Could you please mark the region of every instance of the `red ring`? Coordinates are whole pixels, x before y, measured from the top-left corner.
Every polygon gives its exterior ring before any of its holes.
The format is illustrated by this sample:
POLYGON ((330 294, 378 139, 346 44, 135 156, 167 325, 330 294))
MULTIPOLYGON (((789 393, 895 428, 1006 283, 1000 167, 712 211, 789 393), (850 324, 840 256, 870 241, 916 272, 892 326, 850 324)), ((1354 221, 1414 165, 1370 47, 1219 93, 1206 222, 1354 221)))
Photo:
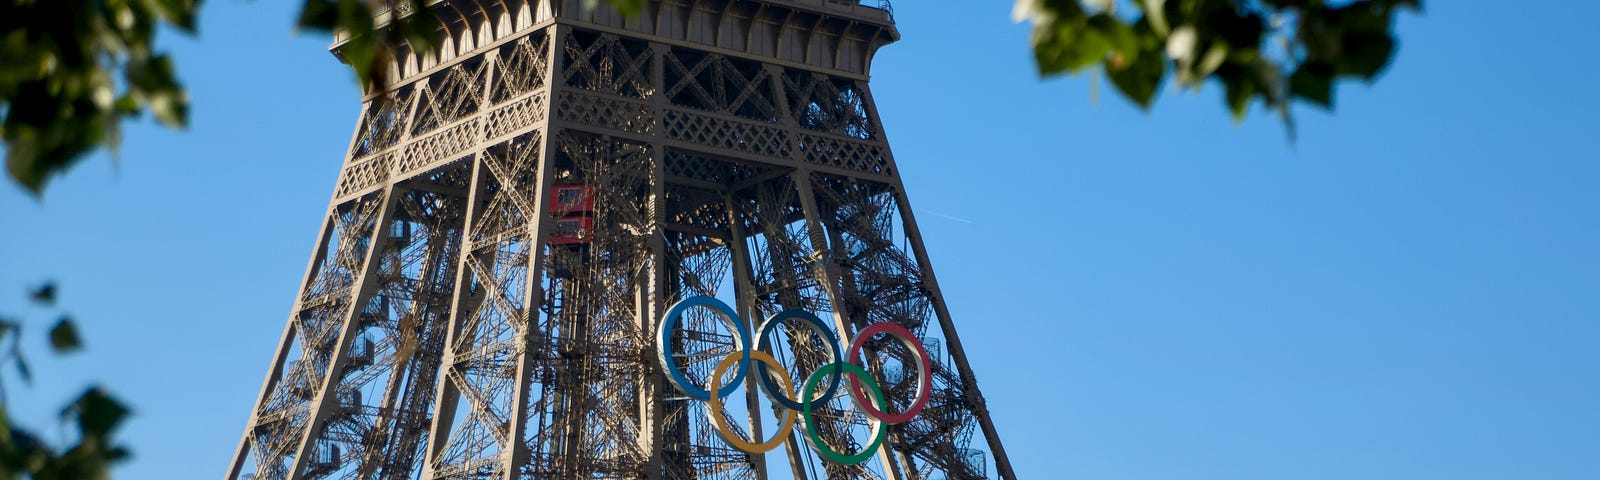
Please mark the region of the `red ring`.
POLYGON ((904 345, 917 353, 919 361, 918 393, 909 409, 899 414, 893 415, 880 411, 869 402, 864 400, 865 393, 861 391, 862 386, 856 377, 850 376, 850 395, 859 410, 871 417, 888 424, 899 424, 908 421, 922 411, 931 395, 932 371, 931 361, 924 347, 909 330, 896 324, 885 322, 881 322, 869 326, 857 333, 846 354, 847 362, 856 363, 858 355, 866 340, 876 333, 884 333, 899 338, 904 345))

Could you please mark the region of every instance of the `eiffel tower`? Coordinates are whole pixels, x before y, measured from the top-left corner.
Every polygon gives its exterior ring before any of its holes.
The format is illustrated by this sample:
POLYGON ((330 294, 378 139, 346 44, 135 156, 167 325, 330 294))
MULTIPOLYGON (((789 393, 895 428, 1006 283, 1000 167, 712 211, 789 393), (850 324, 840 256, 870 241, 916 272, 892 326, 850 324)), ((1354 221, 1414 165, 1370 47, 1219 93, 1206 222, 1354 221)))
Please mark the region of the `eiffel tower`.
MULTIPOLYGON (((900 39, 889 4, 831 0, 651 0, 640 14, 624 17, 605 6, 585 9, 584 0, 433 0, 428 6, 440 21, 438 49, 417 52, 397 44, 388 87, 368 93, 293 310, 226 478, 231 479, 392 479, 643 478, 652 479, 879 478, 901 480, 1015 478, 942 297, 868 86, 870 62, 879 48, 900 39), (929 354, 926 375, 907 346, 888 338, 867 338, 863 363, 896 412, 910 409, 923 381, 932 384, 923 409, 912 421, 882 426, 887 440, 862 464, 835 463, 819 456, 808 436, 842 451, 862 450, 874 421, 842 395, 820 401, 809 425, 778 432, 781 409, 748 382, 717 411, 675 390, 657 359, 656 330, 674 303, 697 295, 728 299, 748 331, 735 333, 707 309, 690 309, 670 332, 683 373, 704 386, 714 367, 759 320, 792 308, 815 313, 847 340, 868 325, 889 322, 913 333, 929 354), (718 437, 713 414, 741 438, 788 438, 771 454, 748 454, 718 437)), ((774 331, 770 352, 797 381, 832 362, 816 331, 785 322, 774 331)))

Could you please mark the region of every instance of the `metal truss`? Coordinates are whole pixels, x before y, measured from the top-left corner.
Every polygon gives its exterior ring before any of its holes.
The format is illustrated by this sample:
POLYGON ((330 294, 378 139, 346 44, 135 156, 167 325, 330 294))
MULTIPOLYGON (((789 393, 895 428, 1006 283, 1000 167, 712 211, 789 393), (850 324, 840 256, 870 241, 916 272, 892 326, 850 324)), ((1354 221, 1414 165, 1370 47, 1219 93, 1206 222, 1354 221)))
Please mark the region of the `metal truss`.
MULTIPOLYGON (((483 479, 560 478, 762 479, 775 467, 796 478, 968 479, 988 477, 1015 478, 939 291, 866 83, 871 56, 898 36, 886 9, 825 0, 674 0, 650 2, 642 15, 627 20, 605 9, 585 10, 581 0, 450 0, 431 3, 441 19, 441 49, 421 53, 396 45, 399 84, 368 94, 299 296, 229 472, 228 479, 483 479), (770 437, 778 411, 747 388, 741 412, 707 412, 707 404, 678 396, 654 362, 653 332, 670 304, 693 295, 731 296, 741 316, 757 320, 792 307, 818 313, 847 338, 871 323, 893 322, 919 335, 933 358, 933 394, 924 413, 909 423, 891 426, 877 460, 852 467, 822 461, 806 446, 798 429, 786 432, 788 465, 778 466, 724 444, 709 419, 720 414, 739 435, 770 437)), ((692 310, 671 335, 680 363, 694 381, 706 382, 715 363, 733 350, 732 334, 707 312, 692 310)), ((898 411, 912 403, 916 382, 902 361, 911 355, 897 342, 869 339, 865 363, 898 411)), ((818 436, 834 448, 854 450, 864 444, 867 418, 838 396, 816 411, 818 436)), ((811 330, 787 324, 776 333, 775 355, 797 379, 830 361, 811 330)))

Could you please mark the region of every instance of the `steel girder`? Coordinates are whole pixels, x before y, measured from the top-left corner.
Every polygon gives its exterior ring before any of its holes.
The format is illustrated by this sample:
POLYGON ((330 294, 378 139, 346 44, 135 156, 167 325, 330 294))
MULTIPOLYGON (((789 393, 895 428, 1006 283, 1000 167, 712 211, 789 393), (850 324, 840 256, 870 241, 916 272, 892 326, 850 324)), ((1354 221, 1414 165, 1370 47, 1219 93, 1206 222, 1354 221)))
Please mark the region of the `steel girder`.
MULTIPOLYGON (((870 323, 893 322, 917 334, 933 353, 933 396, 922 416, 892 427, 876 462, 849 467, 816 459, 797 432, 786 432, 789 474, 797 478, 980 478, 990 454, 1001 478, 1014 478, 940 294, 866 83, 865 71, 875 49, 897 38, 891 21, 868 10, 812 8, 808 1, 653 3, 642 18, 631 21, 577 8, 574 2, 443 2, 433 7, 458 15, 443 30, 445 51, 397 54, 398 83, 368 96, 303 286, 228 476, 232 479, 589 478, 767 478, 766 457, 742 453, 717 439, 708 415, 723 415, 740 435, 760 435, 776 415, 748 387, 741 417, 676 395, 654 363, 652 334, 669 304, 685 297, 731 292, 740 315, 757 320, 791 307, 817 312, 847 338, 870 323), (589 203, 556 202, 553 189, 580 186, 589 203), (980 436, 989 455, 969 447, 980 436)), ((691 311, 672 338, 690 376, 702 382, 731 347, 730 333, 704 312, 691 311)), ((866 362, 897 409, 907 407, 915 393, 898 342, 868 341, 866 362)), ((866 418, 836 398, 818 411, 818 435, 835 448, 859 448, 866 418)), ((796 379, 828 361, 808 329, 784 326, 775 353, 796 379)))

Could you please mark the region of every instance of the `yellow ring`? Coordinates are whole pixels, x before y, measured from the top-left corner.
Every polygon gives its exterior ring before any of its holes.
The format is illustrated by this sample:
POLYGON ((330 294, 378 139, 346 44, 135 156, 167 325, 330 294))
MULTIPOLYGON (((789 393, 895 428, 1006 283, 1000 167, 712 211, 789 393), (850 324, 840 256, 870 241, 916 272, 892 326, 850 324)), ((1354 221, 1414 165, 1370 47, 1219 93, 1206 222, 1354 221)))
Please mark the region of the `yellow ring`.
MULTIPOLYGON (((739 450, 749 453, 763 453, 774 449, 783 444, 788 438, 785 433, 793 429, 796 423, 797 411, 790 409, 784 409, 785 415, 782 425, 772 439, 760 444, 750 442, 740 438, 731 431, 722 414, 723 407, 719 395, 710 395, 708 413, 719 434, 730 444, 739 450)), ((764 364, 776 373, 784 392, 792 388, 792 381, 783 368, 770 354, 754 349, 750 354, 751 360, 764 364)), ((714 369, 709 379, 708 390, 714 392, 718 391, 720 380, 726 370, 742 359, 740 352, 733 352, 722 360, 714 369)))

